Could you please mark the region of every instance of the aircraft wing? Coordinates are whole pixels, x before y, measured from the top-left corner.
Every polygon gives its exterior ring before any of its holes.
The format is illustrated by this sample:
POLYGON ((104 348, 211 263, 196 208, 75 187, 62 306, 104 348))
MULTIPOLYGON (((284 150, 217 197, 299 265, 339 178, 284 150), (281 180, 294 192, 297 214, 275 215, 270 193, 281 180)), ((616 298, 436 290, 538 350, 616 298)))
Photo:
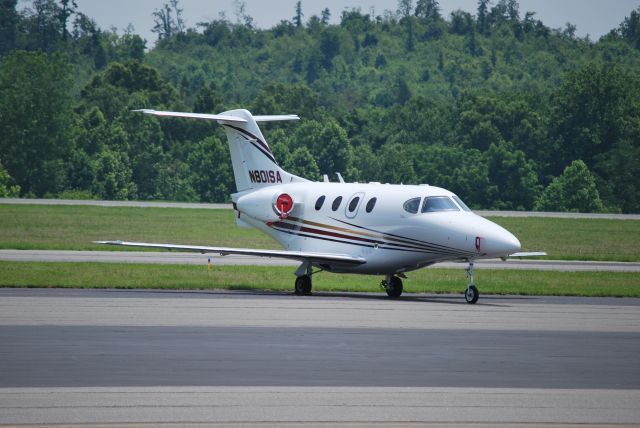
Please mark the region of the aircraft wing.
POLYGON ((123 246, 153 248, 199 252, 203 254, 208 253, 220 254, 224 256, 231 254, 263 257, 291 259, 304 261, 305 260, 315 263, 323 263, 353 265, 357 265, 366 263, 366 259, 343 254, 277 250, 244 249, 240 248, 216 247, 188 245, 130 242, 115 240, 117 241, 93 241, 94 243, 101 244, 123 246))
POLYGON ((511 254, 507 257, 530 257, 545 256, 548 254, 545 252, 517 252, 512 254, 511 254))

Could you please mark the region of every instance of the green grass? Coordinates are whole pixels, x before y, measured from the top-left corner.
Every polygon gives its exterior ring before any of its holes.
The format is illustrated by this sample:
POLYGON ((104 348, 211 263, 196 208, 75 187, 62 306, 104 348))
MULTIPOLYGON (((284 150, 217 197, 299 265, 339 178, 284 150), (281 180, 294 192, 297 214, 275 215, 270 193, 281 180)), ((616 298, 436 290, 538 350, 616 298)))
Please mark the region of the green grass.
MULTIPOLYGON (((257 230, 237 227, 232 210, 162 208, 72 206, 23 205, 0 205, 0 249, 108 250, 122 250, 123 247, 100 246, 90 241, 117 239, 150 242, 260 248, 280 248, 277 243, 257 230)), ((490 219, 512 231, 520 240, 524 250, 542 250, 547 252, 549 259, 621 261, 640 261, 640 221, 627 220, 495 217, 490 219)))
MULTIPOLYGON (((87 263, 58 263, 0 262, 0 287, 61 287, 86 288, 184 289, 293 290, 294 277, 292 269, 286 267, 216 266, 209 272, 206 266, 87 263)), ((561 272, 476 269, 476 282, 482 294, 552 295, 589 296, 640 297, 640 277, 637 273, 587 272, 561 272)), ((463 267, 459 270, 430 268, 412 272, 404 283, 406 292, 427 293, 461 293, 467 284, 463 267)), ((383 292, 379 287, 380 277, 323 273, 314 277, 314 291, 383 292)))
POLYGON ((566 260, 590 260, 635 262, 640 260, 640 221, 628 220, 586 219, 575 219, 532 217, 527 218, 505 217, 489 217, 490 220, 506 228, 520 239, 524 251, 542 250, 548 253, 547 259, 566 260))
POLYGON ((86 250, 123 250, 123 247, 112 247, 90 243, 95 240, 120 240, 183 244, 229 246, 259 248, 279 248, 278 244, 269 237, 256 230, 236 227, 233 210, 204 209, 158 208, 35 205, 0 205, 0 249, 86 250))

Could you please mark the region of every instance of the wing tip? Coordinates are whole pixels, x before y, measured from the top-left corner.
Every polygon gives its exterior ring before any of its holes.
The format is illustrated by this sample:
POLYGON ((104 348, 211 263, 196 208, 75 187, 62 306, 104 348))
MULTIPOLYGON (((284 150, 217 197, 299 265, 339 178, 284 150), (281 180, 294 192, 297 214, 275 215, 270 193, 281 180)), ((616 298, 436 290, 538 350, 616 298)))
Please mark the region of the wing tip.
POLYGON ((548 253, 541 251, 537 251, 539 252, 517 252, 509 255, 508 257, 533 257, 546 256, 547 254, 548 253))

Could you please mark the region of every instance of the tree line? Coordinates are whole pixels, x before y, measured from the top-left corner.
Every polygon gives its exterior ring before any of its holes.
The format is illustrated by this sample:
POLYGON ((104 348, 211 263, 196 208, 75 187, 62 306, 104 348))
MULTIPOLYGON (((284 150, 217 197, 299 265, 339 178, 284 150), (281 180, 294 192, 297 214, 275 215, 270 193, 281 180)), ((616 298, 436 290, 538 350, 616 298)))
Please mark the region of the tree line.
POLYGON ((258 29, 240 1, 234 21, 225 17, 187 27, 178 0, 152 12, 158 39, 151 50, 131 26, 122 33, 102 29, 89 17, 78 12, 77 0, 33 0, 29 8, 17 11, 17 0, 0 1, 0 196, 168 200, 226 202, 235 187, 224 134, 212 124, 168 119, 163 121, 130 112, 138 107, 216 113, 233 108, 247 108, 256 114, 298 113, 302 122, 265 125, 264 133, 282 167, 312 180, 341 171, 346 180, 438 185, 456 192, 473 208, 640 212, 640 7, 598 41, 576 37, 574 26, 551 30, 531 12, 521 14, 516 0, 480 0, 475 14, 459 10, 443 17, 437 0, 399 0, 397 10, 374 15, 357 9, 344 9, 337 24, 331 24, 329 8, 305 20, 303 3, 298 1, 291 17, 268 29, 258 29))

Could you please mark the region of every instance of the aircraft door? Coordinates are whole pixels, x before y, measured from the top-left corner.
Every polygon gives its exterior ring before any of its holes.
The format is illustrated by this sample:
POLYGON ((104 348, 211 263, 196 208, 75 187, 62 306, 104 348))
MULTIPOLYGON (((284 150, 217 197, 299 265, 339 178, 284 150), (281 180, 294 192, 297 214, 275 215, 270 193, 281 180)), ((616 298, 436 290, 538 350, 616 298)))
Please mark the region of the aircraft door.
POLYGON ((359 208, 364 198, 365 194, 364 192, 358 192, 350 197, 345 207, 345 216, 348 218, 354 218, 357 214, 359 208))

